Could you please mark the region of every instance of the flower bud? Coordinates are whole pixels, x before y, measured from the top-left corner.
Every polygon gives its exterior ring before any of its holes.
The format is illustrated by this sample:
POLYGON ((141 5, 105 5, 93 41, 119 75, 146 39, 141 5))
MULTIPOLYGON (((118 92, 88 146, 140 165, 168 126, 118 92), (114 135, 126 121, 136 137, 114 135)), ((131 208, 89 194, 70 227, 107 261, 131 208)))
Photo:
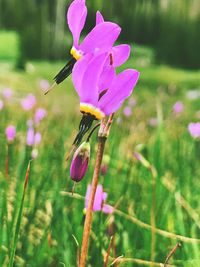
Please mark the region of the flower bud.
POLYGON ((77 182, 81 181, 85 175, 86 172, 88 168, 88 166, 90 155, 90 146, 89 142, 83 142, 78 148, 75 152, 73 157, 70 169, 70 175, 71 179, 77 182))

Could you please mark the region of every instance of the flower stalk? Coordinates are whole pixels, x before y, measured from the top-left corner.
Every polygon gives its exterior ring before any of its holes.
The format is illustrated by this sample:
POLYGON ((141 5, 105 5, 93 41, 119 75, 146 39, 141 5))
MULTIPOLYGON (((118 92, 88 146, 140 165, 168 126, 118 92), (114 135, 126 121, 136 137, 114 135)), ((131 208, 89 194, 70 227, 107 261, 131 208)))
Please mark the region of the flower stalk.
POLYGON ((97 188, 99 177, 104 150, 106 141, 109 134, 109 132, 112 122, 114 114, 111 114, 109 118, 107 124, 105 124, 105 120, 102 120, 101 125, 98 136, 98 148, 97 152, 96 159, 93 176, 90 194, 88 206, 86 213, 86 216, 84 226, 82 243, 81 254, 80 260, 79 267, 85 267, 86 265, 88 250, 89 241, 90 233, 92 222, 93 208, 96 190, 97 188))

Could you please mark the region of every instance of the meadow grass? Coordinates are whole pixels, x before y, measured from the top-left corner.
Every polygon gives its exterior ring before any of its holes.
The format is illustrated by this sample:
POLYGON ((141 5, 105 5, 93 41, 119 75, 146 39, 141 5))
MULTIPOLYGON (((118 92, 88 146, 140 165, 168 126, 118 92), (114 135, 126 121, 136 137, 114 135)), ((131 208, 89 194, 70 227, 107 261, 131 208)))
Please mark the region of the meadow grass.
MULTIPOLYGON (((116 212, 109 216, 100 212, 94 214, 89 252, 88 266, 103 266, 103 257, 108 249, 110 238, 114 233, 114 247, 111 251, 109 265, 113 262, 112 258, 124 255, 114 266, 160 266, 149 263, 151 256, 152 189, 156 189, 154 211, 156 229, 155 234, 155 262, 163 264, 170 250, 181 240, 182 244, 169 263, 181 267, 200 266, 199 211, 199 175, 200 171, 199 160, 200 142, 192 138, 187 129, 189 122, 198 120, 199 98, 190 100, 187 96, 189 90, 198 89, 200 78, 199 72, 175 69, 168 66, 155 65, 151 49, 145 48, 140 50, 139 46, 125 67, 133 67, 141 71, 141 78, 130 101, 128 100, 116 115, 104 153, 110 157, 107 173, 99 178, 108 194, 107 203, 116 207, 116 212), (135 159, 133 151, 139 151, 157 171, 155 187, 152 187, 152 176, 148 169, 135 159), (184 109, 180 114, 174 115, 172 107, 177 100, 184 102, 184 109), (128 118, 124 113, 124 107, 131 107, 132 113, 128 118)), ((77 252, 77 241, 81 245, 84 216, 84 198, 87 186, 91 181, 94 164, 97 141, 95 134, 91 139, 92 151, 89 169, 83 181, 77 184, 73 195, 66 193, 72 190, 73 184, 69 176, 69 163, 65 163, 65 156, 69 149, 77 131, 80 118, 78 98, 72 86, 70 78, 45 97, 39 85, 42 78, 50 82, 64 62, 28 62, 25 73, 14 70, 17 51, 15 41, 12 48, 8 53, 5 46, 11 33, 0 47, 0 91, 4 106, 0 112, 0 255, 0 267, 8 266, 9 257, 12 247, 13 235, 20 206, 26 169, 34 148, 38 150, 38 157, 32 161, 29 182, 26 192, 14 266, 48 267, 59 266, 76 266, 77 252), (27 120, 34 119, 35 111, 40 107, 47 109, 47 116, 34 128, 42 134, 41 144, 34 146, 26 146, 27 120), (35 94, 37 101, 36 106, 29 111, 23 111, 20 102, 29 93, 35 94), (17 139, 8 144, 5 134, 5 129, 10 123, 17 127, 17 139), (6 87, 13 89, 13 96, 6 101, 2 95, 6 87), (9 157, 8 175, 4 164, 9 157)))

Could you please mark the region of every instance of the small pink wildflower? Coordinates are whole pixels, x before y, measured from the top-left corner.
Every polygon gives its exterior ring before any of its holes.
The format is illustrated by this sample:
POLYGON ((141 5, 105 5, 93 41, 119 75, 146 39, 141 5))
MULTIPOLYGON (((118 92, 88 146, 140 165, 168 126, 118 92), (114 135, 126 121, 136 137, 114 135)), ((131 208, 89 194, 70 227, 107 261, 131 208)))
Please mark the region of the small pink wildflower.
POLYGON ((126 117, 130 117, 132 115, 132 111, 131 107, 128 106, 124 108, 123 112, 126 117))
POLYGON ((182 102, 180 101, 178 101, 174 104, 173 108, 173 112, 176 116, 177 115, 180 113, 184 110, 184 106, 182 102))
POLYGON ((21 105, 24 110, 27 111, 31 110, 36 104, 36 97, 32 94, 28 94, 27 97, 21 100, 21 105))
POLYGON ((16 130, 15 126, 11 125, 9 125, 6 129, 5 131, 7 140, 10 142, 14 141, 14 140, 16 136, 16 130))
POLYGON ((200 138, 200 122, 196 122, 198 123, 191 123, 188 125, 188 129, 191 136, 195 139, 200 138))
MULTIPOLYGON (((110 214, 114 212, 114 208, 111 206, 107 204, 105 204, 105 202, 107 198, 107 193, 103 192, 103 186, 99 184, 97 187, 97 188, 94 201, 93 210, 94 211, 101 211, 107 214, 110 214)), ((85 209, 87 209, 88 208, 89 198, 91 190, 91 185, 88 185, 86 194, 85 203, 85 209)))
POLYGON ((7 100, 8 100, 13 96, 13 92, 12 89, 8 88, 5 88, 2 93, 3 97, 7 100))
POLYGON ((47 116, 47 111, 43 108, 38 108, 35 113, 34 120, 36 124, 40 123, 41 120, 47 116))

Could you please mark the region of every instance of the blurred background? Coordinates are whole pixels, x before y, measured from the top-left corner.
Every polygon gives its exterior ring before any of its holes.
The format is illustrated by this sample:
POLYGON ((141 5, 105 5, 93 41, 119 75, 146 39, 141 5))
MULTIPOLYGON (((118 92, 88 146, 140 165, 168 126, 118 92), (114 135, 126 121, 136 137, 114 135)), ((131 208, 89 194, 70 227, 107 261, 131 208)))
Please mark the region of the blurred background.
MULTIPOLYGON (((200 55, 199 51, 200 43, 199 33, 200 23, 200 0, 127 0, 123 1, 119 0, 111 0, 107 1, 97 0, 95 1, 87 1, 89 12, 85 33, 94 26, 95 18, 95 11, 98 10, 102 11, 106 20, 113 20, 121 25, 122 29, 121 41, 133 42, 142 45, 147 45, 155 49, 155 56, 157 62, 165 63, 184 68, 200 68, 200 55)), ((28 59, 46 59, 50 60, 63 59, 66 54, 66 49, 70 49, 71 41, 66 24, 66 11, 70 1, 64 0, 29 0, 25 1, 5 0, 0 0, 0 29, 7 31, 15 31, 18 44, 18 67, 22 67, 24 62, 28 59)), ((0 46, 0 58, 5 57, 0 46)), ((1 35, 1 45, 4 37, 1 35)), ((9 42, 15 42, 12 38, 9 42)))
MULTIPOLYGON (((109 214, 99 211, 94 214, 88 261, 88 267, 96 267, 103 266, 103 259, 108 248, 111 236, 114 236, 109 264, 113 263, 114 259, 122 255, 112 266, 117 267, 162 266, 169 252, 179 241, 183 243, 170 260, 171 266, 184 267, 200 267, 200 204, 199 200, 200 192, 200 55, 200 0, 86 0, 88 11, 87 21, 81 39, 95 26, 95 14, 98 8, 102 12, 106 20, 114 21, 122 27, 122 32, 117 42, 131 44, 131 57, 117 72, 129 68, 134 68, 140 71, 140 79, 131 96, 116 114, 106 146, 99 182, 107 194, 106 203, 114 207, 116 212, 109 214)), ((33 159, 22 213, 19 239, 16 248, 15 267, 69 267, 76 266, 78 252, 82 239, 84 216, 84 199, 88 184, 91 183, 97 147, 97 133, 91 137, 91 157, 88 171, 84 179, 76 185, 73 198, 71 192, 74 183, 70 178, 70 162, 65 161, 66 156, 76 135, 81 116, 79 109, 79 99, 73 87, 70 77, 44 97, 44 92, 53 84, 53 78, 66 63, 72 43, 72 38, 66 22, 66 12, 71 0, 0 0, 0 267, 8 267, 14 235, 17 231, 16 222, 21 203, 25 173, 29 160, 33 159)))

